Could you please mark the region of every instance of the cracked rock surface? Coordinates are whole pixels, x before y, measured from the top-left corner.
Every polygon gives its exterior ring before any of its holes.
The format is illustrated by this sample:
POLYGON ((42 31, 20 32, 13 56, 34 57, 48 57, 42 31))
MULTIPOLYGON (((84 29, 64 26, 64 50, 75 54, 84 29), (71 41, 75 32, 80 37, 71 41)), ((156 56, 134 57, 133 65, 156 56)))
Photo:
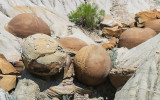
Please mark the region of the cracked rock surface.
POLYGON ((33 73, 35 73, 41 75, 53 75, 57 73, 61 70, 64 63, 65 63, 65 59, 67 55, 59 45, 56 40, 55 40, 48 36, 44 34, 37 34, 30 36, 26 38, 22 46, 22 51, 24 63, 26 68, 33 73))

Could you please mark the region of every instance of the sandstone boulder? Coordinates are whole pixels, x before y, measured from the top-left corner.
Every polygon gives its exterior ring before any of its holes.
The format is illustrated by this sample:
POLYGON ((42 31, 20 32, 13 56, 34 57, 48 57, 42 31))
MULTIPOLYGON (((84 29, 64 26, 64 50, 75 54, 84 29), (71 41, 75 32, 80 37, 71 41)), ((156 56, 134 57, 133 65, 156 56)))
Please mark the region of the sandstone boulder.
POLYGON ((156 20, 149 21, 145 23, 145 27, 147 27, 152 29, 158 33, 160 32, 160 19, 154 19, 156 20))
POLYGON ((140 44, 153 37, 156 35, 156 32, 153 30, 149 28, 131 28, 127 30, 122 33, 120 37, 118 46, 121 47, 125 47, 129 48, 129 49, 134 47, 140 44))
POLYGON ((66 51, 67 52, 70 54, 76 54, 82 47, 87 46, 87 45, 88 44, 83 41, 77 38, 71 37, 64 37, 66 38, 62 38, 58 40, 57 40, 60 44, 66 51))
POLYGON ((84 84, 93 86, 101 84, 106 78, 110 71, 112 67, 112 63, 109 55, 101 46, 94 45, 90 45, 85 47, 84 46, 81 50, 80 49, 77 53, 74 59, 75 67, 75 74, 79 81, 83 83, 84 84))
POLYGON ((44 34, 37 34, 30 36, 26 38, 22 46, 22 52, 24 64, 27 69, 31 72, 38 75, 54 75, 61 71, 65 62, 67 55, 63 50, 63 48, 59 45, 57 41, 53 39, 49 36, 44 34))
POLYGON ((30 13, 22 13, 24 14, 20 14, 16 16, 10 21, 6 27, 6 30, 13 34, 14 35, 18 37, 25 38, 36 33, 43 33, 49 35, 51 35, 51 33, 48 25, 40 18, 35 15, 36 14, 30 13))

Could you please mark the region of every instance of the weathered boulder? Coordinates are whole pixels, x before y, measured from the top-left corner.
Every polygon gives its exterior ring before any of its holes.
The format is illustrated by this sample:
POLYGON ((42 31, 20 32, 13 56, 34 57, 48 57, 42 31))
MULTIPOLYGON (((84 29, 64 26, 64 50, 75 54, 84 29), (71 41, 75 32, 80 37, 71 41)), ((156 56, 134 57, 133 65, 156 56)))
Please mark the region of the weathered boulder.
POLYGON ((131 28, 127 30, 122 33, 120 37, 118 46, 121 47, 125 47, 129 48, 129 49, 134 47, 140 44, 153 37, 157 34, 155 31, 149 28, 131 28))
POLYGON ((145 23, 145 27, 147 27, 152 29, 158 33, 160 32, 160 19, 154 19, 156 20, 149 21, 145 23))
POLYGON ((74 59, 75 69, 75 74, 79 81, 87 85, 89 85, 93 86, 101 84, 106 78, 110 71, 112 67, 112 63, 109 55, 101 46, 94 45, 91 45, 84 47, 78 51, 74 59))
POLYGON ((10 21, 6 27, 7 28, 5 29, 14 35, 18 37, 25 38, 31 35, 38 33, 43 33, 49 35, 51 35, 50 29, 48 25, 40 18, 35 15, 36 14, 30 13, 22 13, 24 14, 20 14, 16 16, 10 21))
POLYGON ((76 54, 82 47, 87 46, 87 45, 88 44, 83 41, 77 38, 71 37, 64 37, 66 38, 62 38, 57 40, 59 43, 64 49, 64 50, 70 54, 76 54))
POLYGON ((65 62, 67 55, 63 50, 63 48, 59 45, 57 41, 53 39, 49 36, 44 34, 36 34, 31 36, 30 36, 26 38, 22 46, 22 52, 24 64, 25 66, 29 71, 38 75, 52 75, 56 74, 61 71, 65 62))

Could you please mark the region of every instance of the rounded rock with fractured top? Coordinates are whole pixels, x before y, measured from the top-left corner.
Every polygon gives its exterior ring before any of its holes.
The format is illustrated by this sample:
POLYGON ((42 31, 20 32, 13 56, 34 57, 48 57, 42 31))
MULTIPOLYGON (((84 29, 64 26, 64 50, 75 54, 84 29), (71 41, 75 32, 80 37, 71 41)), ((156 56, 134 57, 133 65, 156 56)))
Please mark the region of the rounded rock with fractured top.
POLYGON ((60 72, 64 65, 67 55, 63 50, 64 49, 60 46, 59 46, 58 42, 49 36, 44 34, 34 34, 36 35, 32 35, 26 38, 22 46, 22 50, 23 60, 25 67, 31 72, 38 75, 54 75, 60 72))

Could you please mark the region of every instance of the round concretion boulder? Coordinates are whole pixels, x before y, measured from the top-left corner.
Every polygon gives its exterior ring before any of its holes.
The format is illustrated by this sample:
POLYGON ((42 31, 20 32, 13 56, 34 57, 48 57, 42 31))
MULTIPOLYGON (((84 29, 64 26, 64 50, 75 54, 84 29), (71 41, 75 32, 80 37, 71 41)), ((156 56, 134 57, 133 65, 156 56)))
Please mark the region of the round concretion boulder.
POLYGON ((13 34, 14 35, 18 37, 25 38, 36 33, 41 33, 49 35, 51 35, 50 29, 48 25, 40 18, 35 15, 36 14, 30 13, 22 13, 24 14, 20 14, 16 16, 10 21, 6 27, 6 30, 13 34))
POLYGON ((153 37, 157 34, 155 31, 149 28, 138 28, 134 27, 136 28, 131 28, 123 32, 120 37, 118 46, 121 47, 128 47, 126 48, 130 49, 140 44, 153 37))
POLYGON ((79 50, 76 55, 74 59, 75 69, 75 74, 78 80, 84 84, 92 86, 95 86, 101 84, 106 78, 110 71, 112 67, 112 63, 109 55, 101 46, 93 45, 88 45, 90 46, 86 46, 79 50))
POLYGON ((71 37, 64 37, 66 38, 62 38, 58 40, 57 40, 60 44, 66 51, 67 52, 72 55, 73 53, 75 55, 82 47, 87 46, 87 43, 77 38, 71 37))
POLYGON ((152 20, 145 23, 145 27, 151 28, 152 29, 158 33, 160 32, 160 19, 154 19, 156 20, 152 20))
POLYGON ((50 37, 50 36, 43 34, 34 34, 36 35, 32 35, 28 37, 27 37, 23 43, 22 47, 22 51, 23 61, 26 68, 31 72, 38 75, 54 75, 61 71, 62 68, 65 62, 65 57, 66 59, 67 55, 63 50, 61 46, 59 46, 58 42, 50 37))

